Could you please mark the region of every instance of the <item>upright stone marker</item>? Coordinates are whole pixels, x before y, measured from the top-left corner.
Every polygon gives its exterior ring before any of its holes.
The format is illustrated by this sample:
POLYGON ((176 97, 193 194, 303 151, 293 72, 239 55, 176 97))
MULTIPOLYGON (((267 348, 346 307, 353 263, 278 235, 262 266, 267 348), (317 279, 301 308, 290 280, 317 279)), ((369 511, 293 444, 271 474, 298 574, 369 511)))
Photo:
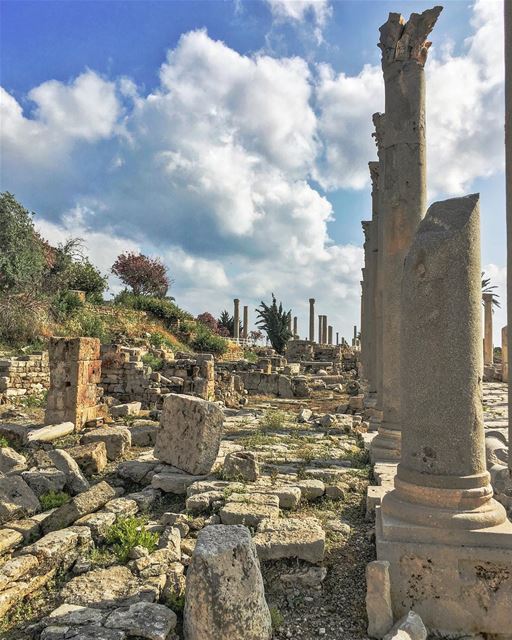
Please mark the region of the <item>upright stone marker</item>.
POLYGON ((249 323, 248 318, 248 307, 246 304, 243 308, 243 338, 246 339, 248 338, 248 327, 249 323))
POLYGON ((240 299, 234 299, 234 313, 233 332, 233 336, 237 341, 240 337, 240 299))
POLYGON ((200 530, 190 566, 187 573, 186 596, 184 614, 184 640, 270 640, 272 636, 272 627, 270 613, 265 599, 263 581, 256 550, 249 531, 246 527, 238 525, 212 525, 200 530))
POLYGON ((480 244, 478 194, 432 204, 421 224, 405 261, 402 285, 401 360, 402 417, 404 421, 401 460, 398 466, 394 490, 386 494, 377 513, 377 557, 390 562, 391 592, 395 617, 400 617, 413 608, 432 632, 510 634, 510 604, 512 600, 512 524, 507 520, 503 506, 494 500, 489 474, 486 469, 482 401, 481 297, 480 244), (451 356, 443 362, 439 361, 446 354, 451 356))
POLYGON ((435 7, 420 14, 412 13, 408 22, 398 13, 390 13, 388 20, 380 29, 380 43, 385 89, 385 118, 382 141, 383 163, 383 190, 379 200, 382 214, 382 254, 381 259, 382 281, 382 385, 383 417, 378 434, 372 442, 372 460, 395 461, 400 457, 401 422, 400 399, 400 288, 404 260, 420 221, 425 214, 426 204, 425 86, 424 68, 430 43, 426 40, 443 8, 435 7))
POLYGON ((97 385, 100 381, 101 374, 100 343, 99 339, 85 337, 71 338, 51 337, 49 345, 50 383, 45 414, 45 424, 72 422, 79 431, 85 423, 97 417, 97 385))

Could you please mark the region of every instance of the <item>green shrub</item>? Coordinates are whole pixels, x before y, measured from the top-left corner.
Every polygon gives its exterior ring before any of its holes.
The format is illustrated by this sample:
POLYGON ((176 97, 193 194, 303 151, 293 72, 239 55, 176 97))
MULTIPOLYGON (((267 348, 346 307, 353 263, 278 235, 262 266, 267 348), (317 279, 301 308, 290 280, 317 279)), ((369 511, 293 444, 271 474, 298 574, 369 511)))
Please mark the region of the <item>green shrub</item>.
POLYGON ((44 511, 61 506, 69 501, 70 497, 66 492, 60 492, 50 491, 40 496, 39 500, 44 511))
POLYGON ((272 430, 272 429, 276 430, 284 427, 288 418, 288 416, 286 412, 278 410, 266 410, 259 421, 262 428, 272 430))
POLYGON ((270 614, 271 618, 272 628, 276 631, 280 629, 284 623, 284 618, 278 608, 273 605, 270 609, 270 614))
POLYGON ((0 294, 0 341, 14 347, 18 347, 37 342, 49 323, 48 303, 44 300, 40 300, 31 293, 24 294, 0 294))
POLYGON ((86 292, 86 297, 88 301, 94 304, 101 304, 103 300, 103 294, 107 286, 108 279, 87 259, 82 259, 71 264, 68 270, 68 288, 86 292))
POLYGON ((117 305, 147 312, 160 319, 169 327, 175 324, 178 320, 183 321, 192 319, 192 315, 184 311, 168 298, 160 298, 153 296, 136 295, 125 290, 116 296, 114 303, 117 305))
POLYGON ((163 369, 163 360, 157 357, 150 353, 146 353, 142 358, 142 362, 146 365, 150 367, 153 371, 157 371, 163 369))
POLYGON ((80 309, 83 309, 83 303, 78 294, 72 291, 63 291, 56 298, 53 305, 53 310, 56 317, 61 320, 71 316, 80 309))
POLYGON ((84 312, 80 317, 80 335, 84 337, 90 337, 99 338, 102 343, 105 343, 109 341, 110 335, 104 320, 100 316, 96 315, 92 312, 84 312))
POLYGON ((0 448, 7 447, 11 446, 10 445, 9 442, 5 436, 0 436, 0 448))
POLYGON ((144 518, 131 516, 119 517, 117 521, 109 527, 106 533, 106 541, 113 546, 113 550, 119 562, 124 564, 128 561, 131 550, 137 546, 143 546, 151 552, 155 549, 158 541, 158 535, 147 531, 144 527, 145 522, 144 518))
POLYGON ((244 352, 244 359, 251 363, 255 363, 258 361, 259 357, 255 352, 250 349, 245 349, 244 352))
POLYGON ((225 339, 211 332, 205 328, 202 327, 197 330, 195 337, 191 341, 190 345, 196 352, 211 353, 217 355, 221 355, 225 353, 228 347, 227 342, 225 339))

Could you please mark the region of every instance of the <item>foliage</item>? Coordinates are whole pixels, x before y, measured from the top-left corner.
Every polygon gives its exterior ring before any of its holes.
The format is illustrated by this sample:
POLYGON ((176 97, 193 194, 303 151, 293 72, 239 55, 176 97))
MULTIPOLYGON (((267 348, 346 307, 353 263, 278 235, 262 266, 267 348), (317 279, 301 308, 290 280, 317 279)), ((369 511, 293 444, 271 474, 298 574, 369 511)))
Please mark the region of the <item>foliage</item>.
POLYGON ((9 442, 5 436, 0 436, 0 448, 6 447, 10 447, 9 442))
POLYGON ((153 371, 157 371, 163 369, 163 360, 157 357, 150 353, 147 353, 142 356, 142 361, 145 365, 150 367, 153 371))
POLYGON ((179 320, 181 321, 193 318, 192 316, 178 307, 171 299, 152 296, 148 296, 136 295, 125 290, 116 297, 114 302, 117 305, 147 312, 163 321, 168 328, 173 325, 179 320))
POLYGON ((201 323, 208 327, 212 332, 217 332, 219 328, 218 323, 214 316, 208 312, 203 313, 198 315, 196 320, 201 323))
POLYGON ((263 332, 259 330, 253 330, 249 333, 249 337, 251 341, 255 344, 260 340, 263 338, 263 332))
POLYGON ((45 265, 45 255, 42 241, 35 230, 31 213, 18 203, 12 194, 4 191, 0 196, 0 291, 9 292, 22 291, 36 287, 40 285, 45 265))
MULTIPOLYGON (((218 327, 218 331, 219 335, 226 337, 234 337, 234 317, 230 315, 227 310, 223 310, 220 316, 217 321, 218 327)), ((239 322, 239 334, 241 335, 243 327, 242 322, 239 322)))
POLYGON ((118 256, 112 267, 112 273, 119 277, 124 284, 131 288, 135 295, 146 295, 164 298, 170 285, 170 281, 167 274, 167 269, 160 258, 153 258, 132 252, 128 252, 118 256))
POLYGON ((257 362, 259 358, 257 354, 253 351, 250 349, 245 349, 244 352, 244 359, 251 363, 255 363, 257 362))
POLYGON ((117 521, 109 527, 106 533, 106 541, 113 546, 113 550, 119 562, 124 564, 128 561, 131 550, 137 546, 143 546, 151 553, 156 547, 159 536, 155 533, 151 533, 144 528, 145 522, 145 518, 131 516, 119 517, 117 521))
POLYGON ((77 313, 69 317, 64 324, 62 328, 67 335, 77 336, 92 337, 98 338, 102 343, 106 343, 110 341, 112 336, 106 319, 97 313, 95 308, 90 309, 84 306, 79 314, 77 313))
POLYGON ((289 328, 291 317, 291 311, 284 312, 281 301, 278 305, 274 294, 272 292, 272 305, 267 305, 262 301, 259 308, 255 310, 260 319, 255 323, 266 332, 272 346, 279 354, 283 354, 287 343, 292 336, 292 333, 289 328))
POLYGON ((102 275, 100 271, 86 258, 82 260, 74 262, 69 266, 68 281, 68 285, 69 289, 84 291, 88 301, 99 305, 103 299, 103 294, 107 286, 107 277, 102 275))
POLYGON ((47 511, 47 510, 61 506, 69 501, 70 497, 66 492, 57 492, 53 490, 41 495, 39 498, 43 511, 47 511))
POLYGON ((18 347, 37 342, 44 331, 49 322, 48 304, 46 300, 40 300, 31 292, 23 292, 21 293, 8 293, 0 294, 0 341, 12 346, 18 347))
POLYGON ((191 346, 196 352, 209 353, 217 355, 223 355, 227 350, 227 343, 225 339, 220 336, 213 333, 200 324, 199 323, 194 337, 191 342, 191 346))
POLYGON ((175 345, 163 334, 157 331, 152 333, 151 334, 149 340, 151 346, 157 349, 167 348, 172 349, 175 345))
POLYGON ((57 295, 53 304, 53 312, 58 320, 63 320, 68 317, 73 315, 77 311, 83 307, 83 303, 78 294, 73 291, 66 290, 57 295))
POLYGON ((281 628, 284 623, 284 618, 282 614, 277 607, 273 606, 269 610, 270 612, 272 628, 277 631, 281 628))
POLYGON ((286 412, 278 410, 266 410, 259 421, 262 428, 270 430, 275 430, 280 429, 284 427, 288 418, 288 416, 286 412))
POLYGON ((177 594, 173 592, 169 592, 167 589, 167 594, 165 601, 167 606, 173 611, 178 614, 183 612, 185 603, 185 594, 177 594))
POLYGON ((485 274, 483 271, 481 274, 482 279, 481 282, 482 294, 486 294, 488 293, 492 295, 492 306, 498 308, 502 307, 499 301, 499 294, 495 293, 495 289, 497 288, 497 285, 490 285, 491 281, 490 278, 485 278, 485 274))

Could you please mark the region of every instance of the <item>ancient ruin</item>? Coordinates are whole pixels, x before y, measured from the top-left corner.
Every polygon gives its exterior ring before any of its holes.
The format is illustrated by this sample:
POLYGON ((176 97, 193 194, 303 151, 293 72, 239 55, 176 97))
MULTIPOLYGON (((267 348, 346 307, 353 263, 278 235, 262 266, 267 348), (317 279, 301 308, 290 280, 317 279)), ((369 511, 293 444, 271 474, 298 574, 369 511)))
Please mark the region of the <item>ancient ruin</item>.
MULTIPOLYGON (((173 256, 190 278, 210 279, 216 315, 199 308, 190 313, 170 285, 163 261, 127 251, 116 259, 111 272, 127 287, 106 301, 107 277, 95 274, 99 292, 81 290, 71 273, 84 268, 83 289, 95 275, 88 259, 73 260, 73 243, 51 245, 36 229, 32 238, 42 253, 27 253, 52 285, 43 299, 12 321, 12 300, 27 300, 27 291, 16 290, 5 304, 9 270, 0 260, 0 324, 15 334, 28 312, 36 316, 47 305, 46 321, 34 342, 0 342, 0 637, 6 640, 315 640, 512 640, 512 480, 508 324, 495 313, 500 299, 482 273, 480 212, 485 194, 474 193, 428 203, 426 66, 432 31, 447 15, 437 6, 405 17, 391 12, 379 30, 385 109, 366 121, 374 128, 375 158, 362 161, 371 209, 361 222, 363 245, 329 257, 330 241, 319 251, 312 233, 312 256, 301 250, 308 277, 289 272, 286 281, 301 292, 287 305, 275 283, 256 284, 264 300, 254 306, 252 260, 261 249, 256 240, 244 266, 228 284, 216 242, 232 231, 238 243, 269 209, 268 233, 281 234, 275 210, 290 206, 282 190, 272 188, 271 204, 258 192, 243 200, 252 219, 227 220, 218 239, 205 221, 201 260, 173 256), (356 262, 351 278, 360 282, 360 315, 344 312, 350 296, 357 304, 357 290, 337 301, 346 283, 328 290, 333 261, 356 262), (145 276, 130 279, 123 270, 144 262, 145 276), (323 279, 314 274, 318 258, 323 279)), ((204 29, 194 49, 184 36, 160 71, 174 89, 165 99, 186 102, 207 81, 215 84, 213 66, 203 73, 201 58, 236 76, 241 89, 214 87, 235 102, 278 117, 266 103, 280 60, 267 52, 250 58, 237 53, 229 68, 220 61, 225 42, 210 42, 204 29), (170 65, 190 59, 194 62, 173 76, 170 65), (265 77, 264 100, 258 100, 258 73, 265 77), (181 77, 191 75, 194 83, 181 93, 181 77), (251 68, 251 91, 241 82, 251 68)), ((216 169, 230 162, 212 153, 197 184, 193 164, 183 153, 159 151, 174 186, 186 172, 187 195, 195 198, 202 187, 229 212, 216 169)), ((512 311, 512 2, 505 1, 507 218, 508 222, 508 312, 512 311)), ((326 67, 306 81, 307 63, 296 56, 285 61, 327 113, 354 79, 326 67)), ((323 26, 317 12, 323 4, 277 5, 270 9, 277 25, 323 26)), ((299 236, 303 219, 311 220, 309 183, 294 175, 293 188, 305 190, 304 207, 291 207, 299 236)), ((251 160, 246 171, 258 173, 262 131, 250 128, 251 160)), ((207 99, 200 122, 225 116, 226 103, 207 99)), ((142 109, 142 98, 126 77, 114 89, 142 109)), ((323 146, 321 123, 313 137, 327 164, 343 153, 323 146)), ((0 194, 1 213, 7 221, 18 204, 10 193, 0 194)), ((305 144, 294 123, 278 139, 294 138, 296 160, 305 144)), ((223 139, 239 152, 243 116, 223 139)), ((322 230, 330 221, 327 198, 322 195, 322 230)), ((131 128, 122 126, 126 147, 133 145, 131 128)), ((157 112, 163 95, 155 91, 150 101, 157 112)), ((369 63, 360 77, 381 75, 369 63)), ((298 239, 280 238, 283 253, 298 239)), ((293 93, 292 86, 279 79, 279 91, 293 93)), ((338 108, 324 116, 338 126, 338 108)), ((112 174, 125 162, 121 156, 112 163, 112 174)), ((237 5, 237 21, 248 11, 237 5)), ((257 180, 273 181, 270 170, 257 180)), ((218 142, 201 135, 213 149, 218 142)), ((430 64, 439 69, 442 54, 430 64)), ((310 179, 322 181, 319 168, 310 179)))

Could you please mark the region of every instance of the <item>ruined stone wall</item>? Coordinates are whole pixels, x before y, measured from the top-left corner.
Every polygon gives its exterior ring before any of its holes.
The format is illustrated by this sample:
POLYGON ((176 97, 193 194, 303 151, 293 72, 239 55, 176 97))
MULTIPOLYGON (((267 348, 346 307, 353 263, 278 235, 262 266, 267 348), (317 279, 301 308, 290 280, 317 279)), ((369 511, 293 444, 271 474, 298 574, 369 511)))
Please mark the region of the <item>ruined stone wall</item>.
POLYGON ((0 359, 0 404, 4 403, 15 398, 30 395, 38 395, 48 389, 50 384, 50 376, 48 356, 48 352, 43 352, 37 354, 27 355, 9 358, 0 359))
POLYGON ((239 376, 243 384, 246 391, 251 395, 268 395, 285 398, 304 397, 309 397, 310 391, 305 378, 301 376, 291 377, 277 373, 247 372, 240 372, 239 376))
POLYGON ((169 355, 162 352, 159 355, 164 356, 162 369, 153 372, 150 367, 144 364, 142 359, 146 351, 136 348, 131 348, 115 345, 103 345, 101 350, 102 370, 101 384, 106 396, 112 396, 121 402, 140 401, 144 407, 160 407, 167 393, 183 393, 198 396, 209 401, 215 398, 215 377, 213 356, 209 354, 201 354, 193 357, 168 359, 169 355))

